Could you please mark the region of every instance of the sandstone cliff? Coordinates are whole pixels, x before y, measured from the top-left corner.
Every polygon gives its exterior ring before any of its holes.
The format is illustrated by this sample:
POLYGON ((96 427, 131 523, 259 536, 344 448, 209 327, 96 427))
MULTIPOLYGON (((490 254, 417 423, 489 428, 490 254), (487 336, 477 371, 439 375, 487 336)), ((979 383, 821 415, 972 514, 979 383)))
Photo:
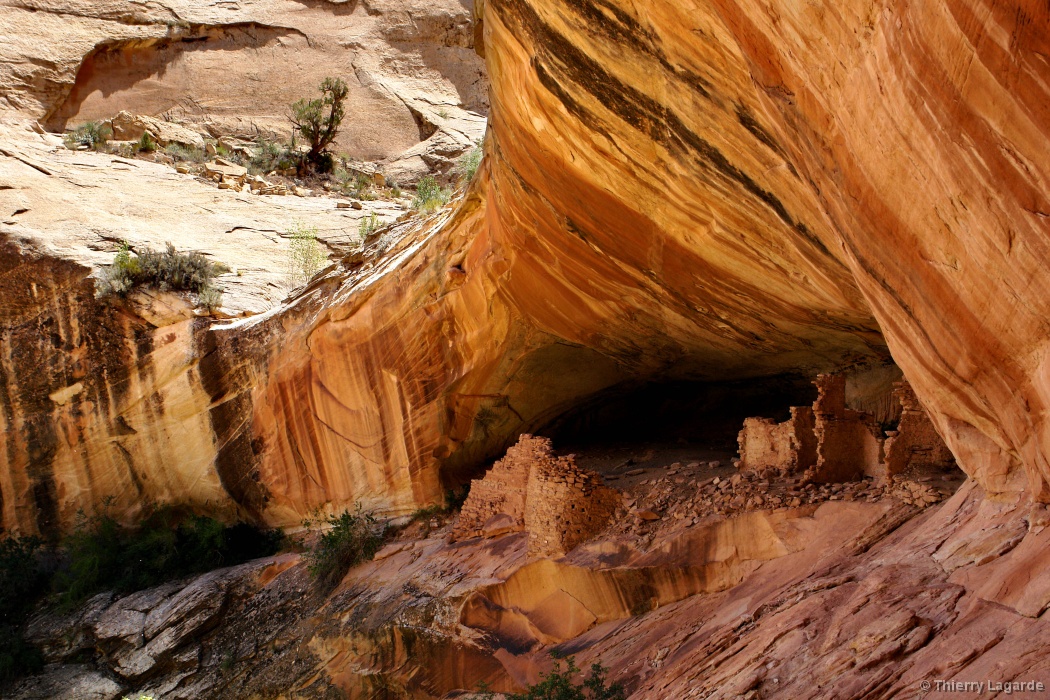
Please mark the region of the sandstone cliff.
MULTIPOLYGON (((487 162, 457 214, 418 226, 378 263, 333 271, 287 310, 263 319, 204 331, 188 365, 204 359, 213 389, 190 412, 224 413, 202 459, 204 483, 225 471, 247 486, 234 500, 273 523, 288 524, 316 505, 339 506, 360 498, 396 513, 439 498, 443 481, 461 479, 520 430, 541 424, 581 398, 627 379, 745 377, 788 371, 809 373, 893 355, 963 468, 992 493, 1029 486, 1041 498, 1045 481, 1041 386, 1045 185, 1045 8, 1018 4, 1015 12, 976 13, 965 3, 913 6, 852 4, 821 10, 716 3, 660 6, 513 2, 478 5, 492 87, 487 162)), ((58 409, 40 398, 75 384, 63 377, 12 403, 7 425, 55 424, 58 409)), ((45 120, 67 95, 64 90, 25 88, 13 104, 45 120)), ((118 469, 117 427, 109 427, 84 440, 118 469)), ((69 486, 16 486, 14 500, 25 499, 26 488, 63 494, 65 517, 81 504, 69 486)), ((70 399, 70 409, 91 417, 101 403, 87 390, 70 399)), ((63 86, 77 85, 73 68, 90 52, 80 48, 63 64, 63 86)), ((150 475, 170 469, 171 456, 157 456, 137 468, 150 475)), ((23 427, 17 442, 37 451, 36 434, 23 427)), ((8 528, 31 529, 34 518, 7 519, 8 528)), ((75 11, 43 14, 67 22, 75 11)))

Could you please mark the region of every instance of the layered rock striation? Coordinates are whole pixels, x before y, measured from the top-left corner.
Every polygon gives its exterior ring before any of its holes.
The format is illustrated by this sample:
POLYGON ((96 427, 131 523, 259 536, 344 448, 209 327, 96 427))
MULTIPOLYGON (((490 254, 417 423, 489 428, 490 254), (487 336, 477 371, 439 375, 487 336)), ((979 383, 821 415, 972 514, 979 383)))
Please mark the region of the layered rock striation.
MULTIPOLYGON (((1047 475, 1043 383, 1047 153, 1045 7, 1021 2, 984 10, 969 2, 795 7, 714 2, 696 5, 499 0, 474 7, 492 86, 486 163, 456 210, 407 228, 403 239, 366 263, 347 259, 278 313, 203 330, 186 366, 200 362, 212 387, 186 414, 209 413, 213 447, 202 452, 215 504, 228 498, 273 524, 291 524, 318 505, 340 508, 358 499, 395 514, 439 500, 445 484, 463 480, 522 431, 535 428, 593 393, 629 380, 744 378, 791 372, 809 374, 893 357, 962 468, 992 494, 1027 488, 1043 499, 1047 475)), ((8 62, 20 92, 7 103, 44 120, 66 97, 21 63, 8 62)), ((11 403, 10 426, 56 425, 55 409, 41 398, 75 385, 64 376, 11 403)), ((85 22, 54 81, 70 86, 100 19, 85 22)), ((116 427, 85 437, 86 452, 115 454, 116 427)), ((84 501, 65 485, 53 488, 63 524, 84 501)), ((95 422, 97 402, 88 392, 72 394, 67 405, 95 422)), ((163 453, 141 465, 145 476, 169 471, 174 455, 163 453)), ((11 438, 40 450, 39 434, 23 426, 11 438)), ((4 521, 9 529, 34 530, 39 517, 31 515, 4 521)), ((75 12, 43 12, 47 22, 74 22, 75 12)), ((66 435, 57 454, 81 443, 66 435)), ((4 499, 25 501, 24 484, 4 499)), ((122 32, 147 31, 121 19, 122 32)), ((47 241, 47 225, 38 225, 36 241, 47 241)), ((235 12, 194 6, 198 14, 235 12)), ((30 10, 5 9, 10 19, 30 10)))

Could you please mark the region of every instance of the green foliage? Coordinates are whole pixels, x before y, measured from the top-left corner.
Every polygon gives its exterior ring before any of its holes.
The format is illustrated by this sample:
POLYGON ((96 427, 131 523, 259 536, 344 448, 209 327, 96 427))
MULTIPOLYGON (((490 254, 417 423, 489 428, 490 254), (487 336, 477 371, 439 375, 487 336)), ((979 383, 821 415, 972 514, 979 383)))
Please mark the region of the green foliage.
POLYGON ((317 228, 306 227, 301 224, 297 224, 288 231, 289 241, 289 275, 293 283, 297 285, 304 284, 325 267, 328 258, 321 244, 317 239, 317 228))
POLYGON ((457 163, 456 170, 459 174, 463 183, 469 183, 473 178, 480 165, 484 155, 483 148, 483 141, 479 139, 471 149, 460 157, 457 163))
POLYGON ((149 131, 144 131, 136 145, 137 150, 141 152, 151 153, 156 150, 157 146, 149 131))
POLYGON ((451 197, 451 191, 446 188, 440 186, 437 181, 433 176, 428 175, 420 179, 417 185, 417 191, 412 205, 414 209, 424 212, 431 212, 445 205, 451 197))
POLYGON ((148 248, 134 258, 126 241, 121 243, 113 265, 103 270, 96 286, 96 296, 123 295, 137 286, 152 286, 164 291, 169 290, 190 291, 196 293, 202 306, 216 309, 221 303, 221 290, 214 285, 214 278, 230 269, 219 263, 215 263, 199 252, 178 252, 169 242, 164 251, 154 251, 148 248))
POLYGON ((11 538, 0 541, 0 686, 8 683, 28 673, 38 672, 43 665, 43 659, 39 652, 23 640, 22 629, 42 591, 46 589, 47 577, 40 563, 39 552, 43 542, 33 537, 11 538))
POLYGON ((75 150, 82 146, 95 150, 101 150, 112 136, 112 131, 109 126, 98 122, 88 122, 78 127, 64 136, 64 143, 70 150, 75 150))
POLYGON ((523 694, 510 694, 507 700, 626 700, 626 695, 622 685, 618 682, 607 686, 607 670, 598 663, 592 664, 589 675, 579 684, 573 682, 573 677, 579 673, 573 658, 568 657, 566 671, 562 673, 560 662, 556 662, 551 673, 544 675, 539 683, 529 686, 523 694))
POLYGON ((283 170, 299 167, 300 156, 287 145, 282 145, 260 138, 256 143, 257 147, 253 156, 247 166, 251 173, 258 175, 269 173, 278 170, 283 170))
MULTIPOLYGON (((330 528, 320 536, 316 544, 306 555, 310 574, 326 589, 334 588, 354 565, 372 558, 382 545, 386 529, 371 513, 363 512, 359 504, 354 514, 346 510, 339 516, 330 515, 320 520, 320 524, 330 528)), ((308 528, 318 524, 308 520, 302 524, 308 528)))
POLYGON ((207 160, 207 155, 204 149, 190 146, 186 146, 179 144, 171 143, 163 149, 165 153, 171 156, 177 161, 185 162, 202 163, 207 160))
POLYGON ((321 172, 330 172, 332 168, 332 160, 330 155, 325 159, 326 150, 335 138, 339 127, 345 115, 344 103, 348 94, 348 86, 342 79, 329 77, 324 79, 319 88, 322 96, 312 100, 302 99, 291 105, 291 120, 296 130, 311 147, 305 158, 321 172))
POLYGON ((338 168, 333 172, 333 177, 340 191, 363 201, 371 201, 377 199, 374 189, 374 179, 366 174, 347 170, 343 168, 338 168))
POLYGON ((223 290, 213 286, 208 286, 197 293, 197 302, 198 306, 212 313, 218 310, 222 306, 223 290))
POLYGON ((48 601, 65 610, 103 590, 133 591, 192 574, 273 554, 279 549, 284 535, 279 531, 263 531, 244 523, 227 526, 211 518, 195 516, 180 519, 168 508, 155 511, 134 528, 124 528, 109 516, 87 517, 81 514, 77 529, 55 550, 44 550, 41 540, 34 538, 11 538, 0 540, 0 688, 22 676, 39 671, 43 666, 43 656, 23 639, 24 626, 34 609, 51 590, 59 595, 48 601))
POLYGON ((44 659, 39 650, 27 643, 23 637, 20 626, 5 624, 0 624, 0 687, 25 676, 40 672, 44 665, 44 659))
POLYGON ((365 239, 382 226, 382 223, 374 211, 361 220, 359 227, 359 234, 362 239, 365 239))
POLYGON ((88 518, 82 515, 76 529, 63 543, 64 562, 51 583, 63 606, 69 607, 103 590, 129 592, 154 586, 167 581, 272 554, 279 548, 283 535, 278 531, 263 531, 246 524, 227 526, 210 517, 196 516, 179 519, 171 508, 160 508, 149 515, 135 528, 124 527, 107 514, 88 518))
POLYGON ((446 490, 444 504, 437 504, 418 509, 410 515, 409 522, 397 529, 399 530, 413 523, 424 523, 424 537, 429 536, 431 519, 446 517, 461 509, 469 492, 469 486, 458 491, 451 489, 446 490))

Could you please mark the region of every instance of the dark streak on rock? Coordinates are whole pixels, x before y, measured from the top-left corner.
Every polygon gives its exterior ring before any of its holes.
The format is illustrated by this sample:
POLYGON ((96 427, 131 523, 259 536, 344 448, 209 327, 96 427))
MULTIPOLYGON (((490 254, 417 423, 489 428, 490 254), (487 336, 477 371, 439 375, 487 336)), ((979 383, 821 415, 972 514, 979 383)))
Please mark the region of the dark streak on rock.
POLYGON ((745 105, 737 105, 736 112, 739 123, 761 142, 786 161, 787 159, 785 152, 780 145, 764 127, 758 122, 745 105))
POLYGON ((241 375, 241 368, 228 361, 224 349, 218 346, 215 334, 208 330, 208 321, 199 318, 194 328, 196 354, 200 359, 198 367, 202 386, 213 402, 223 399, 209 410, 209 418, 217 447, 215 467, 223 487, 230 496, 250 517, 259 520, 269 498, 267 491, 258 479, 257 457, 252 447, 251 424, 252 404, 249 396, 239 390, 248 384, 241 375))
POLYGON ((697 74, 674 66, 669 62, 665 54, 656 45, 656 36, 640 24, 636 19, 613 3, 602 0, 565 0, 567 5, 586 21, 586 27, 594 33, 602 36, 618 47, 629 47, 636 52, 650 56, 659 62, 663 68, 690 86, 705 99, 712 99, 711 87, 710 83, 697 74))
POLYGON ((567 109, 592 129, 594 118, 576 100, 566 99, 570 92, 560 85, 559 77, 576 84, 628 124, 677 155, 694 154, 701 168, 712 169, 735 182, 768 207, 786 224, 794 228, 796 223, 776 196, 761 187, 746 173, 734 165, 713 145, 690 130, 674 112, 637 90, 619 81, 565 37, 542 21, 526 0, 500 0, 493 8, 501 12, 502 19, 510 25, 514 19, 538 54, 533 65, 544 67, 537 71, 540 82, 565 105, 567 109))
POLYGON ((127 467, 128 473, 136 490, 137 494, 141 496, 143 492, 143 487, 141 482, 135 469, 133 457, 129 450, 118 441, 113 444, 115 444, 127 467))

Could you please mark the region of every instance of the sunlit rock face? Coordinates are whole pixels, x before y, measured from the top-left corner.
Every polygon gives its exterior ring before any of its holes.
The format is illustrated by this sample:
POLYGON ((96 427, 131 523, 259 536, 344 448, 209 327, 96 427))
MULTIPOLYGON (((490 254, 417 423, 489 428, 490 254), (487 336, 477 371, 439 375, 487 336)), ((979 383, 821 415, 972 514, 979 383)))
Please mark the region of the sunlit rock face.
MULTIPOLYGON (((464 481, 524 430, 534 429, 596 392, 629 380, 754 378, 788 372, 805 375, 893 357, 964 469, 992 494, 1026 487, 1046 497, 1047 316, 1048 138, 1048 8, 1036 3, 841 3, 829 8, 782 3, 489 0, 475 5, 475 28, 491 81, 486 161, 457 211, 399 229, 397 244, 331 270, 288 307, 259 318, 199 332, 191 357, 211 356, 207 388, 187 411, 194 416, 222 414, 208 437, 216 456, 206 471, 217 503, 231 497, 240 509, 273 524, 291 525, 317 506, 342 508, 358 500, 392 514, 438 500, 447 484, 464 481)), ((159 454, 142 469, 150 474, 166 471, 176 456, 159 454)), ((41 386, 38 399, 68 386, 41 386)), ((70 496, 68 513, 83 500, 70 496)))
POLYGON ((1036 492, 1046 497, 1046 355, 1048 178, 1048 9, 1040 3, 840 3, 830 8, 780 3, 535 2, 508 0, 484 4, 485 49, 492 77, 493 194, 500 234, 510 247, 528 252, 520 274, 512 267, 507 285, 536 324, 638 367, 694 362, 728 372, 752 371, 780 363, 804 366, 816 357, 845 358, 866 345, 874 313, 896 359, 964 468, 993 492, 1018 487, 1022 463, 1036 492))
POLYGON ((0 25, 6 38, 0 61, 0 111, 35 118, 51 130, 112 117, 120 110, 196 123, 216 137, 225 134, 289 138, 288 104, 314 94, 325 76, 340 75, 349 84, 349 118, 337 142, 339 151, 357 158, 378 159, 396 156, 451 124, 467 110, 485 114, 487 85, 482 60, 474 53, 470 7, 456 0, 423 3, 405 0, 298 3, 294 0, 234 3, 205 0, 168 0, 140 5, 112 0, 20 0, 0 6, 0 25))

